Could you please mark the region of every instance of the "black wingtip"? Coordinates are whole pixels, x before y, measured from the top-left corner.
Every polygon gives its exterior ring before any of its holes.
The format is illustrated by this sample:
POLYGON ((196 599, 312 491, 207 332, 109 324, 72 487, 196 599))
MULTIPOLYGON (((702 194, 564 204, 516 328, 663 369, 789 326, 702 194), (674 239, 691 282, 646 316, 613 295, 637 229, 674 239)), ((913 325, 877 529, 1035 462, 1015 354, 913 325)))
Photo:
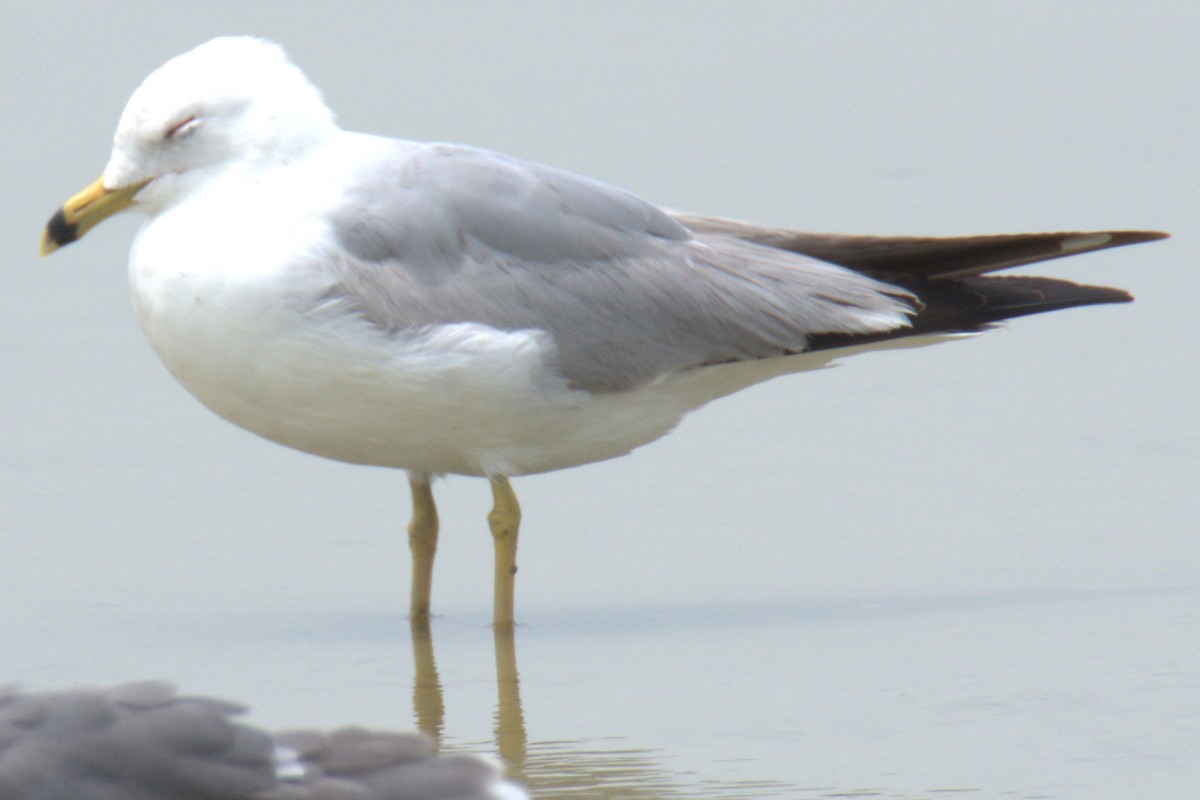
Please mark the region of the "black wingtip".
POLYGON ((1110 231, 1109 233, 1112 237, 1112 242, 1107 246, 1120 246, 1160 240, 1170 238, 1171 234, 1167 232, 1159 231, 1133 230, 1110 231))

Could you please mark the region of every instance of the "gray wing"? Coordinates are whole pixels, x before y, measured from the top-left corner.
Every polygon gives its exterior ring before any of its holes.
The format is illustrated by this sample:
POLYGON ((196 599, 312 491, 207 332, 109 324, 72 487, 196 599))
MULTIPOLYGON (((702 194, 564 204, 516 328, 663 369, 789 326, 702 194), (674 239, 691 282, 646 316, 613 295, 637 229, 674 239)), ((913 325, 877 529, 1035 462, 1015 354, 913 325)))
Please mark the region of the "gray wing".
POLYGON ((492 800, 528 796, 516 786, 502 781, 498 766, 474 755, 437 755, 430 741, 421 735, 345 728, 331 732, 295 731, 273 735, 233 720, 245 708, 219 699, 180 696, 166 683, 137 683, 112 687, 33 694, 10 689, 0 692, 0 797, 4 800, 348 800, 492 800))
POLYGON ((490 761, 470 754, 437 754, 431 740, 418 734, 371 731, 354 726, 330 731, 290 731, 275 734, 276 741, 293 754, 302 772, 273 791, 255 795, 254 800, 425 800, 487 800, 528 798, 524 791, 502 780, 499 768, 490 761))
POLYGON ((266 733, 233 723, 229 717, 241 707, 219 700, 178 697, 166 684, 144 683, 101 689, 83 689, 57 693, 23 694, 11 689, 0 695, 0 796, 8 800, 169 800, 241 799, 274 785, 273 744, 266 733))
POLYGON ((720 232, 697 235, 666 213, 617 188, 564 172, 471 147, 395 143, 395 147, 363 164, 329 219, 337 241, 337 251, 320 255, 335 272, 323 307, 363 315, 387 331, 404 331, 448 323, 475 322, 506 330, 544 330, 554 342, 560 371, 572 386, 595 391, 624 390, 692 366, 802 352, 812 335, 876 333, 903 327, 914 309, 908 292, 851 270, 720 232))

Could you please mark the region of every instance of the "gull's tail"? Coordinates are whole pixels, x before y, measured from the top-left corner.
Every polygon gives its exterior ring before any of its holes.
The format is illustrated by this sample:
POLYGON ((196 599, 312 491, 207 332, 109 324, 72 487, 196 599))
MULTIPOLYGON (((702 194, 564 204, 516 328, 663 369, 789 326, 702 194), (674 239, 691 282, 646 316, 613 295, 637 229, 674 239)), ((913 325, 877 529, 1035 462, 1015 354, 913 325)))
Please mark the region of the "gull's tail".
POLYGON ((1127 302, 1133 299, 1128 292, 1115 288, 1080 284, 1055 278, 989 275, 997 271, 1098 250, 1167 238, 1167 233, 1147 231, 1072 232, 944 237, 889 237, 816 234, 761 227, 723 219, 683 216, 677 217, 692 230, 729 235, 766 246, 799 253, 865 273, 885 283, 904 288, 919 298, 920 304, 910 327, 875 334, 827 334, 810 337, 809 350, 838 348, 915 335, 979 331, 1005 319, 1084 305, 1127 302))

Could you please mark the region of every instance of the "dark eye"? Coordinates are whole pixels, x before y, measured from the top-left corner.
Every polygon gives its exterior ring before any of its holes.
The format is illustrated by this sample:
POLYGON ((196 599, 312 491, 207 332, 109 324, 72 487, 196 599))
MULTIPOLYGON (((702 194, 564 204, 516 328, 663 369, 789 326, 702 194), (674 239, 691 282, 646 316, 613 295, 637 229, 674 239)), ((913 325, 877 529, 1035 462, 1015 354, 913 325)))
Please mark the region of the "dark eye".
POLYGON ((200 124, 200 120, 194 116, 190 116, 168 128, 164 136, 165 140, 182 138, 197 128, 200 124))

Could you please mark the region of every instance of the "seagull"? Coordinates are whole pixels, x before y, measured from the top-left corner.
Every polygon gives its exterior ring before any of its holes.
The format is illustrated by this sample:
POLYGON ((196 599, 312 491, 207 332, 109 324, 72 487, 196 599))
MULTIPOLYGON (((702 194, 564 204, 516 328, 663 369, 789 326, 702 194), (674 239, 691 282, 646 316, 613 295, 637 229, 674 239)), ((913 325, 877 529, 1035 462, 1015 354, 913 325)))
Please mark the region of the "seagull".
POLYGON ((0 796, 7 800, 376 800, 528 800, 526 791, 503 778, 498 764, 477 755, 436 755, 432 742, 421 734, 384 732, 349 726, 332 731, 300 730, 272 733, 237 721, 234 716, 247 710, 240 704, 209 697, 180 695, 169 683, 150 681, 34 694, 9 687, 0 690, 0 796))
POLYGON ((137 319, 157 354, 179 382, 216 414, 268 440, 334 460, 406 469, 414 502, 408 533, 413 556, 410 612, 414 619, 428 618, 439 521, 430 483, 445 473, 487 477, 495 500, 488 519, 495 546, 494 625, 512 625, 520 507, 509 479, 619 457, 670 432, 688 411, 754 384, 872 348, 925 344, 983 331, 1008 318, 1078 306, 1131 301, 1126 291, 1050 278, 992 276, 996 270, 1166 237, 1151 231, 1070 232, 935 238, 814 234, 665 210, 604 182, 476 147, 399 140, 341 130, 319 92, 276 44, 252 37, 221 37, 169 61, 140 84, 123 111, 103 175, 55 212, 42 237, 42 255, 78 239, 107 217, 129 208, 149 216, 132 245, 129 273, 137 319))

